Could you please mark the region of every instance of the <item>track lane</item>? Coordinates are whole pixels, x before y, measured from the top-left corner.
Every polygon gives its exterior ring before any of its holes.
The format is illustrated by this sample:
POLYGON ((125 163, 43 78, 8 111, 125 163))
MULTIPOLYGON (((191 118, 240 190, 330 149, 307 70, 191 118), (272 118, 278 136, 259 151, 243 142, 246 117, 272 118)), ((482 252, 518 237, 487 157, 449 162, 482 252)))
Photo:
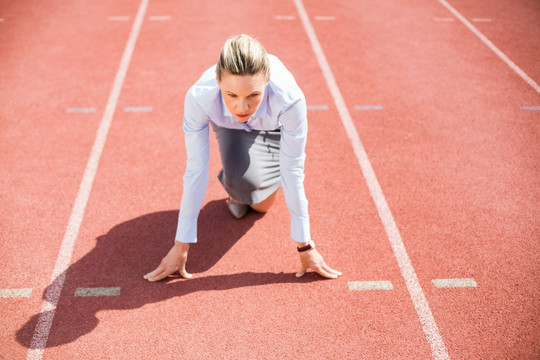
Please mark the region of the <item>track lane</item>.
MULTIPOLYGON (((350 109, 357 105, 384 105, 383 111, 357 111, 353 116, 421 281, 451 357, 487 357, 497 354, 503 357, 527 358, 538 352, 538 333, 533 319, 537 318, 538 246, 534 240, 539 232, 534 209, 538 201, 538 171, 533 159, 538 158, 538 125, 534 114, 522 111, 519 104, 536 99, 533 91, 460 24, 434 22, 432 18, 444 16, 433 3, 392 5, 371 2, 332 12, 340 21, 315 24, 331 64, 335 64, 337 82, 346 89, 344 96, 350 109), (431 279, 474 277, 480 286, 475 289, 435 289, 431 279), (343 51, 350 47, 360 49, 359 54, 343 51), (340 43, 335 41, 335 34, 344 34, 340 43), (353 65, 361 71, 350 71, 353 65)), ((324 10, 324 3, 308 2, 308 12, 314 15, 324 10)))
POLYGON ((538 57, 538 49, 540 45, 540 28, 538 21, 540 14, 540 5, 537 1, 529 0, 510 1, 506 0, 494 2, 486 1, 479 1, 471 2, 459 0, 452 0, 448 2, 464 16, 470 20, 473 24, 538 84, 540 80, 540 61, 538 57))
MULTIPOLYGON (((428 357, 429 351, 388 245, 382 241, 384 234, 364 183, 357 180, 360 176, 334 110, 310 114, 311 120, 307 186, 313 220, 313 230, 329 263, 350 275, 337 281, 317 281, 311 274, 300 281, 293 276, 299 264, 288 231, 288 214, 281 194, 275 208, 263 218, 253 214, 240 223, 229 217, 223 200, 226 196, 213 176, 202 213, 200 243, 192 249, 187 269, 197 275, 190 281, 175 280, 156 284, 145 283, 141 276, 158 262, 170 245, 174 234, 183 162, 183 141, 181 133, 181 102, 171 105, 171 99, 182 99, 187 88, 214 59, 224 39, 234 33, 245 31, 257 35, 269 50, 282 58, 295 73, 309 98, 329 99, 319 82, 313 81, 316 64, 299 22, 277 24, 271 14, 295 13, 292 3, 285 2, 258 8, 247 3, 232 7, 219 17, 203 5, 167 6, 175 23, 145 23, 118 107, 158 104, 151 113, 117 113, 110 134, 87 210, 50 337, 46 358, 69 358, 73 353, 132 358, 159 357, 212 358, 334 356, 338 350, 345 356, 385 357, 389 355, 404 358, 412 356, 428 357), (390 292, 350 292, 346 280, 365 280, 391 280, 395 288, 390 292), (119 298, 77 298, 71 295, 80 287, 121 287, 119 298), (321 191, 321 185, 350 189, 350 193, 321 191), (196 38, 184 36, 196 26, 205 27, 196 38), (316 342, 318 347, 298 347, 297 343, 316 342), (331 138, 323 135, 336 124, 331 138), (370 260, 372 256, 381 256, 380 263, 370 260), (245 342, 246 336, 262 341, 245 342), (228 18, 227 22, 216 22, 215 18, 228 18)), ((212 142, 211 174, 217 174, 219 167, 216 145, 212 142)), ((157 4, 150 3, 148 14, 166 14, 157 4)))
POLYGON ((93 106, 99 109, 107 98, 99 90, 109 88, 115 66, 107 67, 107 62, 117 56, 121 49, 116 49, 114 39, 105 46, 93 47, 83 40, 91 38, 103 40, 109 33, 106 24, 107 8, 97 3, 93 5, 94 19, 84 4, 60 2, 55 7, 19 2, 2 5, 2 56, 0 62, 1 134, 0 146, 3 156, 0 162, 0 195, 3 204, 1 218, 1 288, 32 288, 30 298, 12 299, 1 299, 3 308, 0 354, 14 358, 24 358, 27 350, 16 342, 14 334, 41 305, 41 291, 47 286, 84 165, 96 131, 99 116, 97 112, 85 114, 70 114, 65 111, 69 107, 93 106), (101 57, 103 62, 99 68, 92 65, 88 54, 101 57), (69 28, 71 33, 61 31, 63 27, 69 28))
MULTIPOLYGON (((430 358, 430 353, 385 235, 360 172, 298 19, 286 23, 273 20, 273 15, 295 15, 293 2, 273 2, 258 8, 246 1, 226 9, 208 9, 207 4, 149 3, 148 16, 171 16, 169 22, 146 19, 114 120, 76 248, 45 358, 95 357, 134 358, 176 358, 180 353, 186 358, 271 357, 294 358, 305 356, 341 357, 392 358, 430 358), (311 111, 306 187, 312 220, 312 230, 327 261, 346 274, 337 281, 296 280, 293 275, 298 263, 287 232, 288 214, 281 194, 274 209, 264 217, 251 215, 241 223, 228 218, 223 200, 225 196, 214 177, 219 168, 216 144, 212 142, 211 185, 203 208, 201 242, 192 252, 187 268, 197 275, 192 281, 177 280, 150 285, 139 278, 165 254, 174 233, 184 155, 181 127, 183 93, 215 57, 225 37, 241 31, 253 33, 292 70, 311 103, 328 105, 328 110, 311 111), (395 290, 387 292, 350 292, 345 283, 356 280, 391 280, 395 290), (78 287, 120 286, 120 297, 75 298, 78 287), (124 113, 124 107, 153 106, 151 113, 124 113), (298 347, 297 343, 314 343, 314 347, 298 347), (247 342, 246 337, 265 341, 247 342)), ((505 282, 493 282, 489 276, 500 262, 511 262, 512 233, 517 230, 523 241, 517 243, 521 261, 539 252, 524 243, 538 230, 524 227, 535 217, 531 210, 519 219, 519 211, 535 205, 538 193, 512 176, 512 172, 534 174, 534 153, 513 164, 514 157, 533 148, 536 132, 533 113, 515 113, 493 99, 500 98, 499 81, 491 79, 488 88, 472 89, 483 81, 482 75, 501 67, 481 50, 482 62, 489 58, 487 70, 473 64, 477 56, 456 56, 457 50, 435 53, 419 44, 458 39, 438 29, 425 33, 427 22, 415 27, 417 13, 432 13, 412 6, 403 11, 382 4, 359 10, 351 4, 329 10, 327 3, 306 2, 311 16, 330 14, 339 21, 314 23, 351 110, 359 97, 364 105, 384 105, 384 112, 360 113, 353 116, 398 223, 429 300, 453 357, 493 354, 517 339, 510 334, 502 346, 496 332, 509 315, 519 315, 512 325, 526 337, 523 352, 539 344, 531 342, 520 306, 533 307, 535 266, 525 269, 523 279, 517 267, 509 282, 530 283, 532 293, 514 292, 506 312, 499 312, 500 291, 510 291, 505 282), (503 175, 501 184, 481 178, 472 184, 475 191, 483 188, 508 191, 508 183, 534 195, 530 199, 515 189, 495 202, 470 190, 457 199, 450 199, 451 192, 471 183, 467 175, 476 174, 478 164, 493 177, 503 175), (481 293, 472 298, 469 290, 433 289, 430 279, 448 274, 483 274, 478 280, 481 293), (468 118, 471 97, 477 104, 474 110, 500 124, 512 114, 511 127, 489 131, 481 120, 453 125, 454 118, 445 117, 445 111, 468 118), (494 214, 500 218, 508 215, 522 226, 509 229, 482 225, 494 214), (511 152, 497 151, 493 142, 517 127, 522 131, 510 136, 511 152), (500 232, 509 242, 496 242, 496 255, 481 241, 484 235, 500 232), (397 50, 416 50, 411 63, 389 60, 397 50), (456 71, 446 77, 433 70, 466 67, 466 77, 456 71), (503 157, 499 168, 482 158, 491 153, 503 157), (460 136, 438 152, 425 150, 439 147, 453 132, 460 136), (471 203, 491 211, 476 219, 471 203), (450 75, 454 75, 464 93, 454 93, 450 75), (469 139, 465 132, 483 130, 479 140, 469 139), (472 156, 465 150, 481 142, 480 153, 472 156), (436 99, 442 94, 459 102, 458 106, 436 99), (357 62, 349 46, 365 50, 357 62), (461 218, 448 217, 455 208, 465 212, 461 218), (464 169, 459 166, 462 157, 474 163, 464 169), (439 110, 425 109, 425 102, 437 103, 439 110), (424 66, 420 82, 413 69, 424 66), (440 94, 429 94, 425 89, 444 89, 440 94), (402 94, 417 92, 423 101, 402 94), (388 32, 388 24, 405 31, 388 32), (354 41, 357 33, 365 34, 360 43, 354 41), (484 308, 496 315, 486 320, 484 308), (479 329, 494 336, 478 337, 479 329), (508 213, 508 198, 516 198, 508 213), (346 42, 335 42, 335 32, 346 42), (398 101, 387 105, 387 97, 398 101), (471 233, 476 240, 468 244, 471 233), (410 41, 411 28, 416 37, 410 41)), ((507 96, 510 102, 531 96, 517 92, 507 96)), ((115 28, 129 30, 129 23, 114 23, 115 28)), ((521 88, 510 76, 502 82, 521 88)), ((114 73, 118 56, 109 71, 114 73)), ((119 8, 115 15, 128 13, 119 8)))

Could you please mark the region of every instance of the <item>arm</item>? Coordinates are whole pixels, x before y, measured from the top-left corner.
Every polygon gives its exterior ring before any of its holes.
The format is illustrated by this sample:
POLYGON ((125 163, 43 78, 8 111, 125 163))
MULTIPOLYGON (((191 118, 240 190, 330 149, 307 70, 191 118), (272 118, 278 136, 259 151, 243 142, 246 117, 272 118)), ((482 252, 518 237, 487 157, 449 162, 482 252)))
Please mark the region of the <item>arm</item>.
POLYGON ((198 105, 187 96, 186 97, 185 111, 183 128, 185 135, 185 144, 187 157, 186 162, 186 168, 183 180, 183 192, 180 209, 175 240, 184 243, 197 243, 197 221, 207 188, 209 179, 208 167, 209 161, 209 120, 200 121, 196 119, 206 119, 206 114, 204 114, 198 105))
MULTIPOLYGON (((310 244, 311 239, 308 209, 308 203, 303 185, 304 179, 305 150, 308 126, 305 101, 303 98, 285 111, 280 118, 282 125, 280 149, 280 167, 285 199, 291 216, 291 236, 297 243, 297 247, 301 250, 310 244)), ((300 271, 295 275, 299 277, 303 276, 309 268, 327 278, 337 278, 342 273, 329 267, 324 261, 316 248, 310 248, 304 251, 299 251, 300 260, 302 265, 300 271)))
POLYGON ((281 114, 280 118, 281 128, 280 155, 280 167, 281 179, 285 198, 291 217, 290 229, 292 239, 299 243, 304 243, 311 240, 308 207, 308 202, 305 194, 304 185, 304 177, 305 151, 308 127, 305 100, 302 98, 281 114))
POLYGON ((170 275, 178 270, 183 278, 189 278, 193 276, 187 272, 185 268, 190 243, 195 243, 197 239, 197 220, 208 184, 209 140, 209 133, 207 116, 188 93, 185 100, 183 129, 185 133, 185 142, 187 159, 185 173, 183 179, 183 192, 174 245, 155 270, 145 275, 144 278, 150 281, 158 281, 170 275))

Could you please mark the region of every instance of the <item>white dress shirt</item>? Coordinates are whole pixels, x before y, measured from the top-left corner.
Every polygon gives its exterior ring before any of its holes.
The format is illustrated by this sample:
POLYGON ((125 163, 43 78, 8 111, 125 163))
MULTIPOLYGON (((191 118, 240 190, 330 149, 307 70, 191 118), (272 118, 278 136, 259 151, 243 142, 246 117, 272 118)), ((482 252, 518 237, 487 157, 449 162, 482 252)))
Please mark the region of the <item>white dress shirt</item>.
POLYGON ((308 128, 305 98, 292 75, 277 57, 268 54, 270 62, 270 80, 258 109, 246 123, 239 122, 229 111, 223 101, 216 77, 214 66, 205 71, 201 77, 188 91, 185 98, 183 127, 185 134, 185 141, 187 157, 186 169, 183 179, 183 191, 175 240, 184 243, 197 243, 197 220, 208 185, 209 173, 209 125, 210 121, 221 127, 246 131, 257 130, 274 130, 281 127, 280 154, 280 170, 282 187, 291 218, 291 238, 299 243, 311 240, 309 223, 308 206, 303 183, 304 179, 305 148, 308 128))

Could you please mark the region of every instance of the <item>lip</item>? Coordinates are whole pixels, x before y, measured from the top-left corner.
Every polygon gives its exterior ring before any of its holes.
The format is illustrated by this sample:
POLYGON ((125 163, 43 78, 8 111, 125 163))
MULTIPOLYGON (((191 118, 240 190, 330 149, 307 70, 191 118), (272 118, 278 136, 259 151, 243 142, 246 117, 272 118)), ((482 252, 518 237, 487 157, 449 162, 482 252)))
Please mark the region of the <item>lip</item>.
POLYGON ((244 119, 245 118, 249 117, 251 115, 249 114, 235 114, 236 117, 244 119))

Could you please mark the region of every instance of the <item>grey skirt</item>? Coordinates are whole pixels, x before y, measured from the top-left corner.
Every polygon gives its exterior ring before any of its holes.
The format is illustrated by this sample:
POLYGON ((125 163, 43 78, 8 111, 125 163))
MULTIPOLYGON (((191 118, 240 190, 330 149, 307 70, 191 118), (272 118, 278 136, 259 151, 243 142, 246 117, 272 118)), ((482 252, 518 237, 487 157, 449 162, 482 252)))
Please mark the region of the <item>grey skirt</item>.
POLYGON ((280 129, 270 131, 260 130, 253 130, 249 132, 241 130, 223 128, 211 123, 217 139, 221 158, 222 168, 218 178, 228 194, 237 201, 250 205, 256 204, 264 200, 281 187, 280 168, 279 163, 280 141, 281 136, 280 129))

